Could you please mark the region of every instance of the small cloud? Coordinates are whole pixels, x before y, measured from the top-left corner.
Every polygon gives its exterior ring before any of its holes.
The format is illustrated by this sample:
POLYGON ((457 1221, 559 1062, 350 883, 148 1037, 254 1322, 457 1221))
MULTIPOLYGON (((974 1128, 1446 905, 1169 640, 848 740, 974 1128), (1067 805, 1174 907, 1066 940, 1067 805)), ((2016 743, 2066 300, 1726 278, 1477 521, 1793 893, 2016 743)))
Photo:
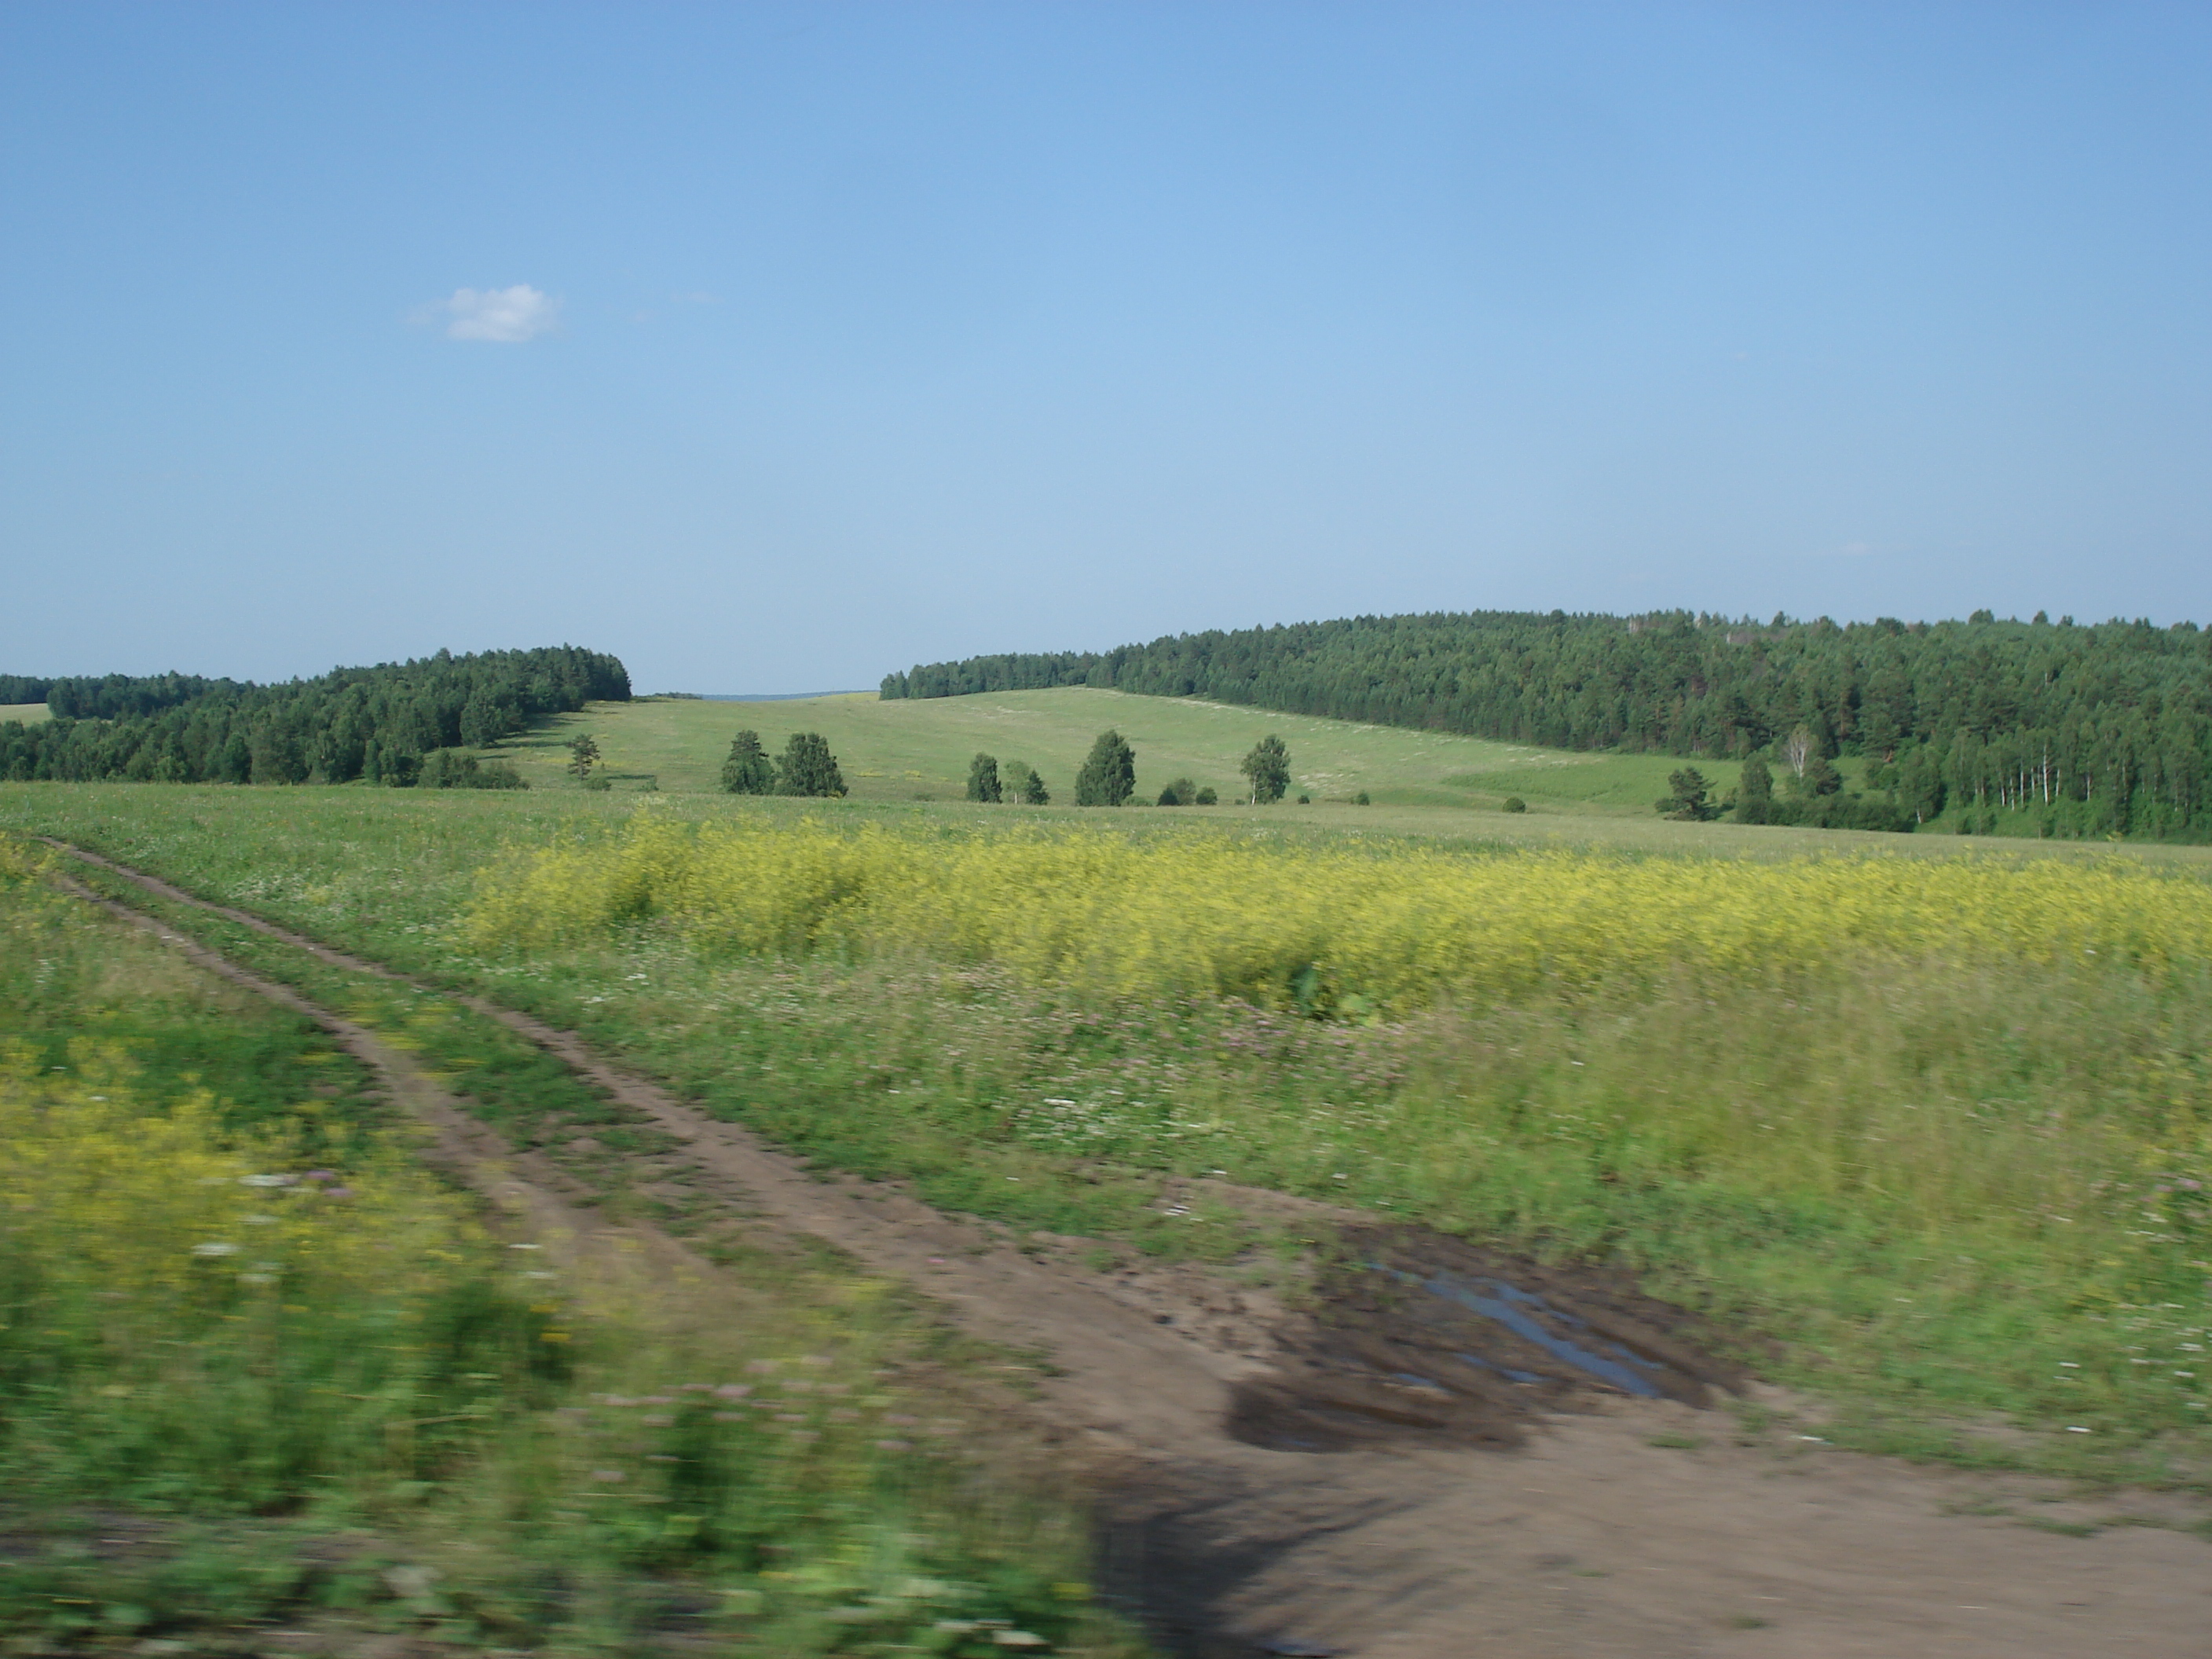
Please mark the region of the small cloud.
POLYGON ((519 344, 552 331, 557 324, 561 302, 526 283, 502 289, 458 289, 449 299, 431 303, 416 314, 419 321, 447 318, 447 337, 453 339, 519 344))

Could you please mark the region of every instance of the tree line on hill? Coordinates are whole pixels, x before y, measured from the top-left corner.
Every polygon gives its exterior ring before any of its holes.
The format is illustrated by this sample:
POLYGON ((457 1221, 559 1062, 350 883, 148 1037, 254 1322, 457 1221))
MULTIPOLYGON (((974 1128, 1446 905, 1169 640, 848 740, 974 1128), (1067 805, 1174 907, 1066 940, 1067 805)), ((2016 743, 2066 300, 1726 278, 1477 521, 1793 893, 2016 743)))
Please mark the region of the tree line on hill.
MULTIPOLYGON (((818 732, 793 732, 780 758, 769 757, 756 730, 737 732, 720 774, 722 791, 738 794, 827 797, 848 793, 836 758, 818 732)), ((1135 752, 1117 729, 1100 732, 1077 775, 1073 793, 1078 806, 1121 806, 1134 796, 1135 752)), ((980 751, 972 758, 964 793, 970 802, 1048 805, 1053 798, 1042 776, 1024 761, 1008 761, 1003 769, 996 757, 980 751)), ((1280 800, 1291 782, 1290 753, 1279 736, 1264 737, 1240 763, 1256 805, 1280 800)), ((1164 787, 1157 804, 1164 806, 1217 805, 1218 791, 1181 776, 1164 787)), ((587 735, 573 742, 570 770, 586 781, 599 755, 595 743, 587 735)))
POLYGON ((171 674, 137 679, 121 676, 46 681, 51 720, 0 723, 0 779, 253 783, 342 783, 356 780, 392 787, 520 787, 521 781, 507 764, 439 751, 490 746, 547 714, 580 710, 587 701, 626 701, 631 696, 628 672, 612 655, 565 646, 455 655, 447 651, 403 663, 338 669, 314 678, 266 685, 171 674))
POLYGON ((1777 812, 1808 822, 1862 817, 1864 827, 1912 828, 1944 815, 2047 834, 2212 839, 2212 634, 2185 623, 2003 621, 1982 610, 1963 623, 1741 621, 1679 611, 1638 617, 1495 612, 1382 617, 1170 636, 1103 653, 1006 654, 923 665, 885 677, 880 694, 888 700, 1081 684, 1572 749, 1606 749, 1783 763, 1783 749, 1801 732, 1819 760, 1864 757, 1869 793, 1776 794, 1777 812))

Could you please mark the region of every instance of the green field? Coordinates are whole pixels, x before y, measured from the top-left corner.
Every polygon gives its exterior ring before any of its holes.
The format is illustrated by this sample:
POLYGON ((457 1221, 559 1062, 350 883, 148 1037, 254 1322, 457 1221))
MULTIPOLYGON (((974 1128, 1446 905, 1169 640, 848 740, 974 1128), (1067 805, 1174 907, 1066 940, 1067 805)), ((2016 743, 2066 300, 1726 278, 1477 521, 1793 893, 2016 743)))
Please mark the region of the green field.
MULTIPOLYGON (((596 737, 614 793, 713 793, 732 734, 753 728, 773 754, 794 731, 821 732, 839 757, 852 805, 1060 817, 1072 799, 1073 775, 1098 732, 1118 728, 1136 750, 1137 792, 1130 805, 1149 817, 1163 785, 1177 776, 1214 786, 1226 805, 1161 814, 1218 824, 1263 823, 1272 830, 1460 838, 1516 844, 1602 844, 1667 852, 1774 857, 1853 848, 1944 857, 1992 843, 2011 854, 2095 857, 2104 849, 2072 842, 1874 833, 1669 822, 1654 811, 1679 757, 1569 751, 1082 687, 941 699, 882 702, 872 693, 748 702, 650 699, 592 705, 485 753, 511 761, 536 789, 578 791, 565 769, 569 739, 583 732, 596 737), (1048 809, 967 808, 963 802, 969 762, 977 751, 1036 766, 1054 794, 1048 809), (1290 800, 1258 810, 1237 805, 1238 763, 1260 736, 1279 733, 1291 749, 1294 781, 1290 800), (1499 810, 1515 794, 1528 805, 1524 814, 1499 810), (1371 805, 1350 804, 1364 789, 1371 805)), ((2130 853, 2155 860, 2212 864, 2212 848, 2140 843, 2130 853)), ((1720 791, 1733 787, 1736 769, 1727 762, 1698 762, 1720 791)), ((1862 763, 1846 758, 1838 766, 1855 785, 1862 763)))
POLYGON ((0 704, 0 724, 13 720, 29 724, 50 719, 50 711, 45 702, 21 704, 0 704))
POLYGON ((663 790, 713 790, 733 732, 755 728, 773 753, 793 731, 821 732, 837 755, 855 800, 960 799, 972 755, 980 751, 1034 766, 1061 803, 1071 799, 1074 775, 1097 733, 1118 728, 1137 752, 1137 801, 1152 802, 1169 781, 1185 775, 1233 800, 1243 786, 1237 763, 1262 734, 1278 733, 1291 749, 1295 794, 1308 792, 1316 802, 1346 803, 1364 789, 1376 804, 1495 810, 1508 794, 1521 794, 1532 809, 1648 814, 1680 761, 1662 757, 1578 754, 1459 737, 1081 687, 929 700, 881 702, 873 693, 746 703, 655 699, 597 705, 504 746, 534 783, 557 781, 570 735, 592 732, 618 784, 653 777, 663 790))
MULTIPOLYGON (((1459 1232, 1611 1261, 1777 1344, 1766 1368, 1837 1402, 1836 1437, 1857 1444, 2194 1482, 2212 1478, 2212 1447, 2192 1370, 2143 1370, 2136 1356, 2203 1346, 2212 1113, 2201 858, 2106 848, 1691 825, 1593 811, 1537 817, 1426 806, 1108 812, 665 793, 24 785, 0 791, 0 826, 62 836, 415 972, 479 991, 577 1030, 703 1105, 835 1167, 904 1178, 940 1206, 1158 1253, 1225 1256, 1267 1247, 1267 1227, 1227 1210, 1170 1220, 1154 1205, 1160 1178, 1223 1170, 1246 1184, 1335 1198, 1459 1232), (563 860, 538 889, 544 927, 473 933, 461 924, 543 854, 563 860), (1080 972, 1023 952, 1088 891, 1099 945, 1080 972), (1404 942, 1397 987, 1305 972, 1302 960, 1355 962, 1356 927, 1404 942), (848 898, 769 927, 750 945, 744 909, 814 891, 848 898), (682 873, 699 828, 734 837, 719 864, 682 873), (935 868, 955 875, 951 906, 902 911, 935 868), (1800 869, 1795 854, 1862 850, 1905 856, 1800 869), (1094 872, 1081 884, 1048 874, 1056 847, 1094 872), (1449 897, 1484 871, 1494 901, 1449 897), (664 903, 651 882, 691 882, 664 903)), ((619 714, 649 723, 731 722, 728 709, 652 703, 619 714)), ((957 758, 972 738, 945 714, 936 753, 957 758)), ((857 738, 879 704, 848 703, 857 738)))

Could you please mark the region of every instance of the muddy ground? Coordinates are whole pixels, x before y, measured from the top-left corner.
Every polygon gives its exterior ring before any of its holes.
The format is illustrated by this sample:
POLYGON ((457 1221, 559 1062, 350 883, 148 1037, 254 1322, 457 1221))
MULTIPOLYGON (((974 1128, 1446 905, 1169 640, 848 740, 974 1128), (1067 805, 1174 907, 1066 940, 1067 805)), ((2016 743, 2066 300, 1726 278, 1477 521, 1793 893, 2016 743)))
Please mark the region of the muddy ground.
MULTIPOLYGON (((726 1206, 732 1227, 811 1237, 918 1287, 975 1335, 1040 1352, 1049 1366, 1016 1432, 1051 1441, 1098 1495, 1101 1586, 1172 1652, 1193 1656, 1338 1654, 1377 1659, 1582 1659, 1717 1655, 2020 1659, 2111 1654, 2202 1658, 2212 1645, 2212 1548, 2189 1532, 2207 1513, 2195 1501, 2146 1493, 2071 1498, 2054 1483, 1914 1467, 1838 1451, 1817 1439, 1817 1413, 1751 1375, 1745 1345, 1602 1273, 1557 1269, 1273 1194, 1230 1193, 1258 1212, 1304 1207, 1332 1222, 1335 1243, 1289 1310, 1268 1291, 1188 1265, 1091 1270, 1073 1249, 930 1210, 895 1185, 824 1177, 526 1016, 473 1004, 562 1058, 679 1142, 664 1175, 726 1206)), ((136 917, 215 971, 321 1019, 436 1133, 444 1156, 518 1218, 585 1252, 617 1241, 692 1273, 719 1273, 682 1242, 597 1218, 554 1158, 495 1146, 432 1079, 372 1035, 136 917)), ((223 912, 345 967, 386 971, 233 910, 223 912)), ((173 900, 201 902, 147 877, 93 860, 173 900)), ((1166 1183, 1160 1201, 1171 1206, 1202 1183, 1166 1183)))

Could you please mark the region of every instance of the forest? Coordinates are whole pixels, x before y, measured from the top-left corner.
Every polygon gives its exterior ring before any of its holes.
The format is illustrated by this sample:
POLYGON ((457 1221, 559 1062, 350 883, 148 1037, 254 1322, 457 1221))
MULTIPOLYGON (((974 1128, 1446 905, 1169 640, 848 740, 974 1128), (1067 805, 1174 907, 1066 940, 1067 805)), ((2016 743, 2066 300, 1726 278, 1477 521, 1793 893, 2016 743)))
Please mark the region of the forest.
POLYGON ((916 666, 884 678, 886 700, 1081 684, 1553 746, 1783 762, 1793 735, 1811 746, 1790 768, 1800 777, 1808 757, 1864 757, 1866 781, 1887 797, 1858 807, 1869 827, 1912 828, 1949 810, 1957 822, 2031 813, 2039 834, 2212 837, 2212 637, 2191 623, 2004 621, 1981 610, 1962 623, 1747 621, 1700 614, 1427 613, 1179 635, 1102 653, 1012 653, 916 666))
POLYGON ((0 723, 0 780, 286 783, 366 781, 395 787, 512 787, 511 769, 425 763, 437 750, 493 744, 547 714, 580 709, 587 701, 627 701, 631 690, 626 668, 612 655, 565 646, 456 655, 447 651, 403 663, 338 669, 313 678, 264 685, 182 675, 40 679, 0 676, 18 689, 41 687, 53 718, 42 723, 0 723))

